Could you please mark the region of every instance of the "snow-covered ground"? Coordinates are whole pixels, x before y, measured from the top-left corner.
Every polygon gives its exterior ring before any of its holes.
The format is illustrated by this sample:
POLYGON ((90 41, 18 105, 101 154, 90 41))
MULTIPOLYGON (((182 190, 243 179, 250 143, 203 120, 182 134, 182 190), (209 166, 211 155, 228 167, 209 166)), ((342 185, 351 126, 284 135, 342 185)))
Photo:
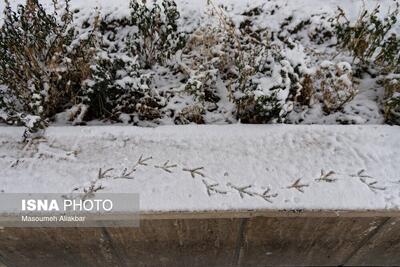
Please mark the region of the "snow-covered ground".
MULTIPOLYGON (((297 17, 305 17, 311 14, 329 13, 333 14, 337 9, 338 6, 342 7, 348 14, 350 19, 355 19, 359 14, 360 9, 364 7, 370 9, 379 5, 384 8, 394 6, 394 0, 327 0, 322 2, 318 0, 306 0, 300 1, 282 0, 212 0, 217 5, 224 5, 231 14, 240 17, 243 11, 259 6, 265 9, 273 9, 279 7, 284 7, 277 10, 278 12, 273 15, 280 19, 294 14, 297 17)), ((112 12, 117 16, 126 16, 130 14, 129 6, 130 0, 88 0, 84 1, 78 0, 71 0, 71 7, 92 12, 94 7, 99 7, 99 12, 104 13, 112 12)), ((198 0, 194 1, 182 0, 175 0, 183 17, 189 18, 193 20, 200 20, 205 18, 207 7, 207 0, 198 0)), ((269 27, 279 27, 279 20, 270 20, 268 24, 269 27)), ((15 7, 19 4, 27 2, 25 0, 15 0, 10 2, 11 6, 15 7)), ((39 2, 51 8, 53 5, 51 0, 42 0, 39 2)), ((0 1, 0 8, 1 12, 4 8, 4 1, 0 1)), ((260 23, 265 22, 267 21, 260 18, 260 23)), ((153 1, 146 1, 149 3, 155 2, 153 1)))
POLYGON ((0 192, 55 193, 83 192, 91 189, 98 192, 125 192, 140 193, 141 212, 162 211, 178 211, 284 209, 367 210, 400 209, 400 126, 337 126, 231 125, 227 126, 166 126, 155 128, 123 127, 51 127, 46 131, 45 138, 26 143, 21 142, 22 128, 0 127, 0 192))

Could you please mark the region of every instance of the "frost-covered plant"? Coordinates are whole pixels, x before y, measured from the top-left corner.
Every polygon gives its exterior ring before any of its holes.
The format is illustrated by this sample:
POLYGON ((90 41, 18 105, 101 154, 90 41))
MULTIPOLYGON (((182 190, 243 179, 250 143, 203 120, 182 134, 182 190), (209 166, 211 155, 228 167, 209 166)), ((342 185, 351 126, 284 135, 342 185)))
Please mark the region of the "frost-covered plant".
POLYGON ((216 86, 217 78, 218 74, 216 69, 210 69, 212 70, 200 71, 191 76, 185 86, 185 90, 190 94, 194 96, 196 100, 203 103, 206 101, 216 103, 214 102, 218 102, 219 98, 216 94, 216 86))
POLYGON ((183 57, 188 60, 181 65, 181 70, 188 76, 188 80, 185 86, 185 91, 194 96, 196 100, 203 103, 206 102, 218 102, 217 90, 216 85, 218 79, 224 76, 228 67, 233 64, 233 60, 231 58, 229 52, 225 49, 225 45, 223 41, 224 35, 219 29, 210 27, 202 27, 193 32, 187 43, 183 51, 184 53, 183 57))
POLYGON ((352 69, 349 63, 343 62, 337 64, 327 61, 321 64, 314 77, 314 83, 316 88, 320 89, 323 105, 324 111, 328 113, 334 112, 340 109, 345 104, 352 100, 358 92, 353 83, 352 73, 352 69))
MULTIPOLYGON (((196 107, 192 110, 182 110, 178 115, 176 122, 183 123, 187 121, 199 123, 204 123, 204 119, 201 118, 205 111, 214 112, 220 108, 218 102, 225 97, 229 97, 229 92, 224 88, 226 83, 229 83, 229 76, 235 64, 235 50, 228 44, 230 42, 225 33, 221 28, 211 25, 208 27, 199 27, 189 38, 178 63, 180 71, 187 77, 184 91, 192 97, 196 107)), ((226 107, 221 106, 222 110, 226 107)))
POLYGON ((316 89, 314 85, 313 75, 309 74, 304 74, 302 78, 300 80, 300 89, 299 89, 294 97, 294 100, 295 104, 299 104, 301 106, 311 106, 314 104, 316 96, 316 89))
POLYGON ((92 116, 96 118, 106 118, 114 120, 118 119, 119 115, 123 113, 131 114, 137 112, 144 114, 148 112, 143 105, 145 105, 148 98, 152 98, 155 93, 150 87, 151 81, 151 77, 145 74, 141 74, 139 65, 135 58, 123 57, 117 55, 105 54, 106 56, 102 58, 98 54, 96 64, 92 66, 92 75, 91 79, 86 81, 85 89, 81 97, 82 101, 90 106, 89 110, 92 116))
POLYGON ((383 44, 381 49, 379 53, 377 54, 375 62, 384 67, 386 72, 400 73, 400 36, 399 36, 395 34, 391 34, 388 38, 383 44))
POLYGON ((16 11, 12 10, 8 1, 5 2, 4 21, 0 31, 0 84, 7 86, 2 92, 1 108, 9 115, 7 121, 11 123, 24 123, 32 133, 45 126, 45 121, 54 115, 65 105, 73 102, 76 95, 81 88, 83 81, 90 76, 90 64, 93 53, 92 47, 93 37, 90 30, 84 39, 79 39, 76 35, 74 29, 71 25, 73 18, 73 14, 70 10, 68 0, 62 2, 54 1, 54 12, 49 14, 37 0, 28 0, 25 5, 19 5, 16 11))
POLYGON ((160 117, 161 115, 159 108, 165 105, 165 99, 158 94, 152 87, 152 74, 148 70, 144 70, 139 55, 134 54, 130 46, 132 43, 125 41, 132 37, 132 32, 137 33, 137 27, 130 17, 124 18, 115 18, 110 14, 106 14, 101 22, 99 28, 100 38, 99 45, 96 51, 95 63, 91 67, 92 73, 92 77, 85 82, 85 86, 81 96, 81 101, 89 106, 88 113, 89 118, 107 119, 115 121, 119 121, 121 116, 127 117, 128 113, 130 118, 134 117, 138 120, 152 120, 160 117))
POLYGON ((101 41, 96 53, 96 62, 91 67, 93 75, 87 80, 80 100, 89 106, 88 114, 94 118, 108 119, 118 121, 121 115, 128 114, 136 120, 153 120, 161 117, 161 109, 166 103, 165 99, 152 87, 152 74, 147 69, 151 68, 156 64, 163 64, 184 45, 185 36, 178 31, 177 21, 180 16, 174 1, 168 0, 163 0, 162 6, 155 2, 150 8, 145 2, 132 0, 130 4, 131 13, 128 18, 115 19, 111 16, 106 15, 100 25, 101 41))
POLYGON ((387 15, 384 19, 380 19, 380 6, 377 6, 374 10, 370 11, 363 9, 356 22, 353 23, 347 18, 343 9, 339 8, 338 13, 335 18, 331 19, 333 28, 338 40, 338 45, 343 48, 349 50, 354 58, 359 60, 364 64, 372 62, 379 63, 385 67, 392 67, 399 63, 399 42, 398 37, 393 34, 389 36, 390 31, 397 22, 399 14, 399 4, 396 0, 396 6, 395 10, 387 15))
POLYGON ((330 23, 325 19, 321 18, 320 22, 317 24, 312 24, 311 28, 309 29, 308 34, 309 39, 319 45, 321 45, 325 43, 330 40, 333 36, 332 28, 330 23))
POLYGON ((203 115, 204 115, 205 111, 203 107, 199 105, 193 105, 184 108, 180 111, 178 115, 175 119, 175 123, 178 124, 188 124, 190 123, 203 124, 205 123, 203 115))
POLYGON ((140 0, 132 0, 130 4, 131 12, 130 22, 137 27, 137 31, 130 36, 129 41, 130 48, 132 53, 139 56, 140 62, 145 68, 150 68, 156 63, 162 64, 184 46, 185 42, 185 34, 178 31, 177 20, 181 17, 174 0, 162 0, 162 7, 157 3, 155 1, 152 7, 146 6, 146 1, 140 2, 140 0))
POLYGON ((242 76, 239 76, 238 83, 238 90, 235 95, 238 103, 237 116, 242 122, 249 123, 258 123, 281 122, 285 121, 285 116, 292 108, 292 101, 289 99, 300 89, 299 76, 292 64, 287 60, 275 49, 268 49, 264 48, 261 51, 257 51, 257 55, 250 57, 254 63, 248 64, 241 72, 242 76))
POLYGON ((388 79, 385 83, 385 92, 386 98, 384 102, 384 106, 385 118, 387 122, 396 124, 400 125, 400 78, 395 78, 391 79, 388 79))
POLYGON ((222 90, 217 90, 218 85, 226 90, 226 95, 236 107, 236 119, 246 123, 257 123, 280 122, 284 121, 286 114, 290 109, 291 105, 289 97, 298 85, 299 77, 291 63, 282 56, 278 49, 271 49, 269 35, 264 31, 253 31, 247 27, 242 27, 238 30, 233 22, 226 16, 221 8, 217 7, 210 1, 212 12, 218 19, 218 26, 199 28, 190 38, 184 51, 186 58, 190 58, 192 62, 186 63, 184 68, 190 77, 186 87, 194 96, 203 98, 208 95, 218 95, 222 90))

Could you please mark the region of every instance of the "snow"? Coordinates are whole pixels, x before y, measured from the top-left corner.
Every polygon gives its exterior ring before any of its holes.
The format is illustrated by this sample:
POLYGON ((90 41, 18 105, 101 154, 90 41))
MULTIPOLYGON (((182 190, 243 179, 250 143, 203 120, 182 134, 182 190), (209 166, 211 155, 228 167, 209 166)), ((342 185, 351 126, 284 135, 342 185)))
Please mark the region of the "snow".
POLYGON ((292 210, 296 209, 313 210, 400 210, 400 126, 337 126, 244 125, 236 124, 227 126, 167 126, 148 128, 112 126, 82 127, 49 127, 43 139, 36 139, 27 144, 20 141, 24 129, 15 127, 0 127, 0 192, 61 193, 80 192, 92 185, 105 187, 97 193, 140 193, 141 212, 253 210, 292 210), (98 180, 98 173, 111 168, 103 178, 98 180), (208 195, 206 185, 220 193, 212 192, 208 195), (237 190, 243 188, 243 199, 237 190), (134 170, 128 177, 123 175, 134 170), (136 164, 141 157, 141 164, 136 164))
MULTIPOLYGON (((294 49, 282 48, 281 54, 287 61, 282 62, 282 68, 290 68, 288 61, 293 67, 298 65, 302 73, 313 74, 317 68, 336 64, 350 70, 352 58, 345 54, 338 55, 336 48, 329 48, 329 42, 319 45, 311 42, 309 36, 314 29, 322 25, 329 24, 326 19, 333 16, 339 7, 346 11, 346 16, 352 21, 356 19, 363 7, 370 10, 379 4, 382 11, 378 16, 385 16, 394 6, 394 0, 329 0, 322 2, 318 0, 291 1, 287 0, 213 0, 216 6, 223 6, 224 13, 235 22, 236 26, 247 19, 251 21, 253 29, 261 29, 274 34, 280 33, 287 34, 287 30, 295 27, 300 23, 308 20, 312 23, 299 32, 290 35, 289 38, 294 41, 294 49), (243 13, 257 7, 262 9, 259 15, 248 17, 243 13), (282 26, 284 22, 288 24, 286 29, 282 26)), ((288 102, 289 88, 278 91, 278 98, 281 104, 286 104, 282 113, 288 113, 286 122, 300 124, 384 124, 383 104, 384 92, 383 85, 378 83, 378 79, 383 77, 370 78, 367 74, 361 79, 355 78, 354 82, 349 80, 348 75, 337 78, 348 87, 355 86, 358 92, 354 99, 343 105, 343 109, 338 110, 328 114, 324 112, 321 100, 314 101, 312 107, 304 106, 300 109, 292 109, 292 104, 288 102)), ((173 114, 179 114, 185 106, 193 106, 199 103, 183 90, 186 84, 182 74, 175 76, 172 71, 156 67, 145 75, 151 75, 154 82, 151 87, 157 88, 156 92, 174 92, 175 96, 166 100, 167 104, 165 108, 161 110, 162 117, 153 121, 139 121, 131 120, 128 116, 134 117, 134 113, 124 115, 122 122, 126 124, 133 123, 140 126, 148 126, 174 124, 176 120, 165 115, 173 110, 173 114)), ((78 10, 75 22, 82 38, 88 34, 87 30, 81 29, 82 23, 99 12, 101 16, 107 20, 129 16, 129 0, 116 0, 112 1, 102 0, 71 0, 71 8, 78 10)), ((192 34, 203 27, 210 29, 218 23, 215 17, 211 16, 207 0, 192 1, 184 0, 176 0, 181 16, 179 22, 181 30, 192 34)), ((205 108, 204 120, 206 124, 225 124, 237 122, 235 106, 228 98, 227 91, 228 81, 223 81, 216 74, 217 80, 217 96, 222 100, 214 104, 217 108, 205 108)), ((281 83, 280 68, 275 67, 273 71, 273 77, 258 77, 255 81, 258 85, 257 96, 267 96, 272 94, 271 86, 281 83)), ((127 73, 119 73, 122 78, 114 82, 122 87, 137 83, 136 79, 124 75, 127 73)), ((126 27, 117 31, 115 38, 120 46, 124 46, 121 40, 129 32, 133 32, 134 28, 126 27)), ((189 69, 188 73, 193 73, 182 61, 182 57, 176 54, 176 62, 189 69)), ((47 8, 52 9, 52 0, 40 0, 47 8)), ((55 121, 55 124, 75 124, 65 120, 55 121)), ((10 4, 14 7, 26 0, 15 0, 10 4)), ((399 22, 392 31, 400 32, 399 22)), ((4 3, 0 1, 0 11, 4 10, 4 3)), ((234 92, 234 96, 239 97, 243 92, 234 92)), ((193 81, 193 77, 189 75, 187 81, 193 81)), ((55 118, 63 118, 64 114, 60 114, 55 118)), ((98 122, 88 122, 89 126, 98 122)), ((217 51, 220 45, 213 48, 217 51)), ((108 42, 107 37, 102 40, 108 42)), ((154 1, 146 1, 150 4, 154 1)))
MULTIPOLYGON (((371 9, 380 4, 382 12, 378 16, 383 16, 394 7, 394 0, 328 0, 321 2, 321 0, 305 0, 301 1, 279 0, 213 0, 216 6, 223 5, 234 22, 240 22, 243 17, 242 13, 256 7, 261 7, 265 10, 274 10, 273 14, 269 12, 261 14, 256 23, 261 28, 269 28, 276 30, 280 28, 283 19, 293 15, 294 21, 299 21, 304 18, 310 18, 310 15, 315 14, 333 15, 339 6, 345 10, 347 17, 351 20, 355 20, 362 8, 371 9)), ((108 14, 116 19, 130 15, 129 0, 87 0, 83 1, 79 0, 72 0, 70 3, 71 7, 80 11, 85 14, 92 14, 98 11, 94 10, 96 6, 101 14, 108 14)), ((207 12, 208 6, 207 4, 208 0, 198 0, 194 1, 184 0, 176 0, 177 5, 182 15, 184 25, 182 25, 186 31, 192 31, 201 21, 211 19, 207 12)), ((51 0, 39 0, 43 5, 51 10, 53 5, 51 0)), ((18 4, 25 3, 25 0, 12 0, 10 5, 15 8, 18 4)), ((4 1, 0 1, 0 11, 4 10, 4 1)), ((154 1, 148 1, 149 4, 154 1)), ((4 15, 1 12, 0 16, 4 15)))

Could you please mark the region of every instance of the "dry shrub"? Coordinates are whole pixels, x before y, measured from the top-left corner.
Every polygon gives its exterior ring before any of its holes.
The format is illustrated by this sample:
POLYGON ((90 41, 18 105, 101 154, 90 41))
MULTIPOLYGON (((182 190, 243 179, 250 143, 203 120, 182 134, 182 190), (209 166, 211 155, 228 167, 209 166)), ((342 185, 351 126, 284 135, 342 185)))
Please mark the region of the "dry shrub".
POLYGON ((16 11, 12 10, 7 0, 4 12, 4 22, 0 30, 0 83, 7 87, 2 96, 3 100, 1 109, 5 110, 9 117, 14 118, 13 123, 22 122, 34 131, 44 126, 44 121, 61 111, 69 104, 73 103, 83 83, 91 74, 90 66, 94 51, 93 46, 94 38, 93 31, 89 30, 84 39, 78 38, 72 26, 73 14, 69 7, 69 1, 53 1, 55 11, 49 14, 37 0, 28 0, 25 5, 19 5, 16 11), (26 121, 26 117, 32 119, 26 121))
POLYGON ((385 118, 387 122, 396 124, 400 124, 400 78, 394 78, 392 79, 388 79, 384 82, 385 90, 385 95, 384 108, 385 118))
POLYGON ((351 52, 354 59, 358 59, 361 63, 365 65, 372 62, 382 67, 387 72, 393 71, 398 65, 400 58, 400 38, 395 34, 391 32, 397 23, 400 10, 400 6, 399 1, 395 0, 395 9, 389 13, 382 19, 380 12, 380 5, 377 5, 374 9, 370 11, 364 8, 355 22, 353 23, 347 18, 343 9, 339 8, 336 16, 331 19, 332 25, 338 41, 339 46, 351 52))
POLYGON ((189 93, 202 101, 214 102, 219 100, 221 92, 226 94, 227 98, 237 107, 234 111, 237 120, 246 123, 258 123, 283 122, 287 113, 291 107, 289 96, 296 91, 299 84, 299 77, 291 63, 280 53, 282 47, 272 47, 270 43, 271 37, 267 31, 256 31, 244 26, 238 28, 225 14, 223 9, 214 5, 213 1, 209 1, 211 9, 210 13, 215 18, 217 23, 199 29, 192 34, 183 52, 181 67, 189 76, 186 89, 189 93), (217 85, 222 87, 228 91, 217 90, 217 85))
POLYGON ((161 4, 154 2, 152 7, 147 6, 146 1, 135 0, 131 0, 130 4, 131 12, 130 20, 138 29, 138 31, 132 34, 129 39, 130 48, 132 53, 139 56, 141 65, 146 68, 151 68, 154 64, 158 63, 162 64, 172 56, 185 45, 186 37, 184 33, 178 31, 178 20, 180 16, 176 3, 172 0, 163 0, 161 4))
POLYGON ((152 120, 157 119, 161 117, 161 113, 159 109, 161 108, 161 106, 154 96, 152 97, 148 96, 143 98, 142 98, 136 106, 136 109, 138 113, 139 117, 139 119, 144 120, 152 120))
POLYGON ((283 117, 282 111, 283 111, 282 105, 278 99, 276 93, 272 93, 274 94, 268 96, 266 95, 261 96, 249 95, 241 98, 238 102, 238 107, 237 114, 240 119, 241 123, 260 124, 269 123, 275 119, 278 123, 281 117, 283 117))
POLYGON ((188 106, 182 109, 182 110, 175 119, 175 123, 180 124, 186 124, 190 123, 203 124, 205 123, 203 115, 205 111, 202 106, 196 105, 191 105, 193 106, 188 106))
POLYGON ((358 91, 355 87, 353 82, 352 71, 351 67, 348 63, 344 62, 336 64, 333 64, 329 62, 324 62, 319 68, 316 73, 315 78, 315 82, 317 86, 321 91, 322 95, 323 108, 326 113, 331 113, 339 110, 345 104, 351 101, 356 95, 358 91))
POLYGON ((221 28, 209 26, 207 27, 199 27, 190 37, 184 51, 187 56, 192 59, 188 67, 193 70, 200 70, 205 68, 209 64, 221 71, 225 70, 227 66, 232 66, 235 62, 234 54, 234 52, 231 48, 232 43, 226 33, 221 28))
POLYGON ((310 106, 314 103, 315 95, 315 89, 313 80, 312 75, 308 74, 305 74, 300 83, 301 87, 299 91, 295 97, 295 102, 305 106, 310 106))

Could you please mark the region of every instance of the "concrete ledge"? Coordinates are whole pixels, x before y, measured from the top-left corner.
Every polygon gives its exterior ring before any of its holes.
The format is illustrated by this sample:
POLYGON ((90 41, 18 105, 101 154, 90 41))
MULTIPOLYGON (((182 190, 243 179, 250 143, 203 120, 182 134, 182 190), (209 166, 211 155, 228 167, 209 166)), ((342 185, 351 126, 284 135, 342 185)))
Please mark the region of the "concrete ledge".
POLYGON ((39 228, 33 229, 7 228, 0 230, 0 262, 7 266, 289 266, 322 266, 357 265, 396 266, 400 264, 400 217, 392 217, 376 216, 371 211, 370 216, 346 213, 346 217, 320 216, 316 213, 311 216, 270 216, 248 216, 248 214, 237 214, 236 218, 149 219, 142 220, 140 228, 39 228))
POLYGON ((161 127, 153 130, 131 127, 52 127, 47 131, 44 139, 25 144, 20 142, 21 129, 7 127, 0 130, 0 188, 6 192, 60 192, 65 193, 76 188, 81 191, 91 184, 102 185, 106 192, 140 192, 141 210, 141 226, 137 228, 0 228, 0 266, 129 266, 320 266, 357 265, 400 266, 400 151, 400 127, 380 126, 232 126, 180 127, 161 127), (124 168, 130 168, 142 155, 152 157, 148 164, 135 169, 133 179, 116 179, 124 168), (218 183, 225 194, 209 194, 203 180, 209 184, 218 183), (325 175, 331 170, 335 171, 334 181, 319 180, 323 168, 325 175), (98 178, 99 169, 105 170, 112 167, 115 173, 105 178, 98 178), (202 167, 202 175, 193 176, 183 169, 202 167), (249 194, 239 194, 238 187, 251 185, 249 194), (175 166, 170 173, 161 167, 167 161, 175 166), (276 196, 267 201, 260 196, 264 192, 276 196), (292 187, 300 177, 301 188, 292 187))
POLYGON ((27 144, 21 142, 22 128, 0 127, 0 191, 6 192, 54 193, 84 192, 92 186, 102 188, 100 193, 140 193, 140 212, 149 213, 266 210, 322 210, 326 211, 345 210, 355 211, 370 210, 400 210, 400 127, 382 126, 333 126, 313 125, 309 126, 271 125, 230 125, 226 126, 179 126, 154 128, 122 127, 53 127, 47 129, 44 138, 35 140, 27 144), (139 158, 148 160, 143 164, 137 165, 139 158), (120 176, 125 172, 130 173, 129 179, 120 176), (99 172, 109 170, 103 177, 99 177, 99 172))

